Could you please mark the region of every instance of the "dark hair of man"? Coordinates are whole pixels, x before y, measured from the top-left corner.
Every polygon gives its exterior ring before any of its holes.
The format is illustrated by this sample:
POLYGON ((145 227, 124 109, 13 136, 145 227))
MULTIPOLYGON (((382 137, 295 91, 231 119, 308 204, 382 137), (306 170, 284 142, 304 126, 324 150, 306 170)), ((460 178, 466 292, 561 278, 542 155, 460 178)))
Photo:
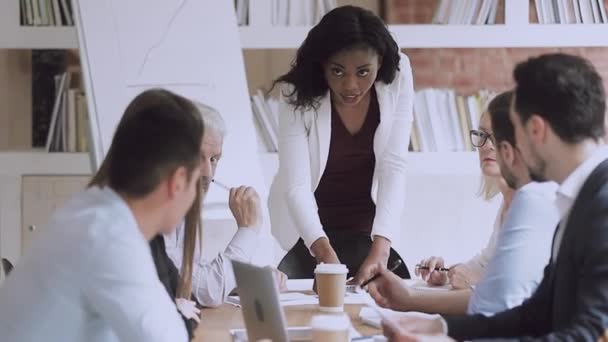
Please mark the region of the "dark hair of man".
POLYGON ((189 176, 200 163, 200 147, 204 130, 201 114, 194 104, 186 98, 163 89, 152 89, 139 94, 127 107, 118 125, 106 159, 89 185, 108 185, 114 190, 134 198, 140 198, 149 194, 161 183, 163 179, 180 167, 185 167, 189 176))
POLYGON ((339 52, 353 50, 361 48, 373 50, 378 56, 382 57, 376 80, 389 84, 394 80, 396 73, 399 69, 399 48, 383 21, 371 11, 356 6, 342 6, 334 9, 326 14, 317 25, 310 30, 305 40, 298 50, 295 60, 292 64, 289 72, 275 80, 273 87, 278 83, 282 82, 293 85, 293 93, 283 95, 289 97, 289 103, 297 109, 306 110, 318 107, 320 98, 326 94, 329 88, 324 74, 323 67, 330 57, 339 52))
POLYGON ((542 55, 528 60, 517 65, 513 73, 516 84, 515 93, 515 108, 524 124, 534 114, 538 115, 547 121, 556 134, 565 142, 573 144, 588 139, 596 140, 604 136, 605 131, 604 120, 606 107, 605 102, 605 93, 602 79, 590 62, 582 57, 559 53, 542 55))
POLYGON ((510 121, 509 113, 513 96, 513 91, 507 91, 498 95, 491 100, 488 106, 488 113, 490 116, 493 134, 497 145, 504 140, 509 143, 515 148, 515 136, 513 123, 510 121))

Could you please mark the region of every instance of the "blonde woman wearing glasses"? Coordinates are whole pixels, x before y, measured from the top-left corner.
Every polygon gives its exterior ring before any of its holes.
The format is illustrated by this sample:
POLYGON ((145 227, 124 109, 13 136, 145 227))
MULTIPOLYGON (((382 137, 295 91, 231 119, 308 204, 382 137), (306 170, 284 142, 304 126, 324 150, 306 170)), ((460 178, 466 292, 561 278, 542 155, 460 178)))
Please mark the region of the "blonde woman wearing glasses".
POLYGON ((496 152, 490 117, 487 112, 481 116, 478 129, 469 131, 472 145, 478 149, 482 180, 479 196, 488 201, 500 193, 503 199, 496 217, 493 227, 493 231, 486 247, 478 254, 467 262, 454 265, 450 267, 448 272, 442 271, 428 271, 446 267, 443 258, 434 256, 421 261, 414 272, 429 284, 437 286, 451 284, 454 289, 463 289, 470 288, 478 282, 496 247, 496 239, 505 213, 509 207, 514 191, 506 183, 502 177, 496 158, 496 152))

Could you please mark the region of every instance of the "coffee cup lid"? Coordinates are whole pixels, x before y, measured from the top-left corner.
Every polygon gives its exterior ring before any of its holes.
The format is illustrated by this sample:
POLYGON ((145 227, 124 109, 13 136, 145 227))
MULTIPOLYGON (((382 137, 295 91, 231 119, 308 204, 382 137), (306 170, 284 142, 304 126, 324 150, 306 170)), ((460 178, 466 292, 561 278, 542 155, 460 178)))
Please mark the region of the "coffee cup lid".
POLYGON ((317 315, 312 317, 311 324, 311 328, 314 330, 341 331, 350 329, 351 324, 350 320, 347 316, 342 314, 343 315, 317 315))
POLYGON ((322 263, 317 265, 315 269, 315 273, 339 274, 349 273, 348 272, 348 268, 343 264, 328 264, 322 263))

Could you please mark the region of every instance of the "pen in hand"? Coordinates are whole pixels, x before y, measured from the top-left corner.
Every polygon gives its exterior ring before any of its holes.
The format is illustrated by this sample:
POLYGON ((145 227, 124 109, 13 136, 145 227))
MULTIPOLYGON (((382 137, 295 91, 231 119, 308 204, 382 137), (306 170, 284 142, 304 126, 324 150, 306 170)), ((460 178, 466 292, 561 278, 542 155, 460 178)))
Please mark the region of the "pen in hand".
MULTIPOLYGON (((441 267, 436 267, 435 266, 434 271, 443 272, 449 272, 450 270, 449 268, 441 267)), ((425 270, 429 270, 431 269, 427 266, 419 265, 414 266, 418 269, 425 270)))
MULTIPOLYGON (((380 277, 380 273, 376 273, 375 275, 366 281, 361 284, 360 287, 362 288, 366 286, 372 282, 380 277)), ((402 263, 403 262, 399 259, 395 261, 392 266, 389 270, 390 272, 394 272, 402 263)))
POLYGON ((230 191, 230 188, 224 184, 215 179, 212 179, 212 182, 217 185, 221 188, 227 191, 230 191))

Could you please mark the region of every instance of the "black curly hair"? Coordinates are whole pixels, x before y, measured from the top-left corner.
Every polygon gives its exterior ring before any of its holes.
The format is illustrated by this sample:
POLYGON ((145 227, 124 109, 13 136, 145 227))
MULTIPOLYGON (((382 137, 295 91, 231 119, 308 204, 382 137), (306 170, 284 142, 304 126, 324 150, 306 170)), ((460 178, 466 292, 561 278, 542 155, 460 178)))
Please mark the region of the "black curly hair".
POLYGON ((323 66, 329 58, 339 52, 359 48, 370 48, 383 58, 376 79, 388 84, 393 81, 399 68, 399 47, 391 35, 383 21, 371 11, 355 6, 342 6, 334 9, 326 14, 317 25, 310 30, 305 40, 298 50, 295 60, 292 64, 290 71, 276 79, 273 84, 273 88, 278 83, 285 83, 293 85, 293 92, 283 95, 289 98, 288 102, 297 109, 306 110, 318 107, 320 97, 326 94, 329 87, 324 75, 323 66))

